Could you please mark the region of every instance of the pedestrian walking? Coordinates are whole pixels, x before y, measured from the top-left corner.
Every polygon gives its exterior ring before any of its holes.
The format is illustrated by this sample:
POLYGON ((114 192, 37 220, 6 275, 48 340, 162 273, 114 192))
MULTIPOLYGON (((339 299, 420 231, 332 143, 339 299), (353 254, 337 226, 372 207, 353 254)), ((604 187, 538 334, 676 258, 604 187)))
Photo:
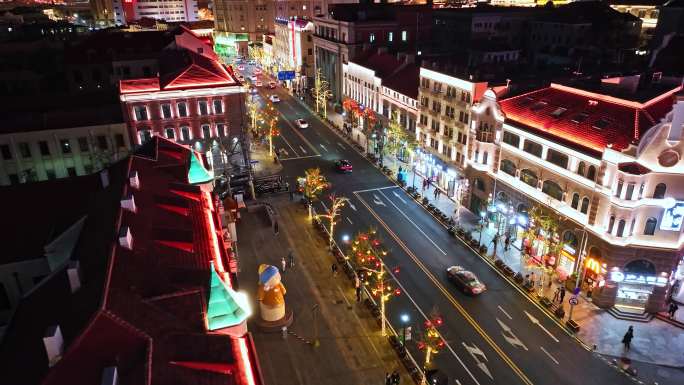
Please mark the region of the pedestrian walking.
POLYGON ((333 263, 331 266, 332 275, 336 277, 337 275, 338 267, 336 263, 333 263))
POLYGON ((678 305, 673 301, 671 301, 669 307, 668 312, 670 319, 673 319, 678 309, 678 305))
POLYGON ((631 341, 634 337, 633 332, 633 326, 629 326, 629 327, 627 331, 622 340, 625 350, 629 351, 631 346, 631 341))
POLYGON ((290 248, 288 255, 288 267, 293 268, 295 263, 294 259, 294 255, 292 250, 290 248))
POLYGON ((286 257, 282 257, 281 260, 282 272, 284 273, 286 270, 287 266, 287 262, 285 258, 286 257))
POLYGON ((535 286, 537 281, 536 279, 536 275, 533 271, 530 275, 530 278, 531 286, 535 286))
POLYGON ((434 199, 437 200, 439 195, 439 190, 435 185, 434 193, 433 191, 434 199))
POLYGON ((504 243, 505 243, 504 251, 508 251, 510 247, 510 243, 511 239, 510 240, 510 235, 508 232, 505 237, 504 243))
POLYGON ((395 369, 392 373, 391 377, 392 381, 392 385, 399 385, 400 381, 400 377, 399 372, 395 369))
POLYGON ((385 385, 392 385, 392 378, 390 373, 388 372, 386 372, 385 379, 385 385))
POLYGON ((561 289, 560 287, 557 287, 554 293, 553 300, 554 303, 557 302, 560 297, 560 293, 561 289))
POLYGON ((360 286, 359 286, 355 288, 356 295, 356 299, 357 303, 361 301, 361 296, 362 290, 360 286))
POLYGON ((423 179, 422 186, 422 190, 425 191, 427 187, 428 182, 427 179, 423 179))
POLYGON ((566 295, 566 290, 564 286, 561 286, 560 293, 560 298, 559 303, 563 303, 565 295, 566 295))

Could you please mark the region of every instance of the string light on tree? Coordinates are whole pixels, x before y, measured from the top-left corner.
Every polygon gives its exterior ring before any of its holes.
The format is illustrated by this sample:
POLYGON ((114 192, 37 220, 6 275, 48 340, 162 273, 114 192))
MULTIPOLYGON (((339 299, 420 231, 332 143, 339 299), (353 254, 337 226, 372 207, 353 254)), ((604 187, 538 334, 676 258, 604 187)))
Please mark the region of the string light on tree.
POLYGON ((305 197, 308 208, 309 219, 313 219, 312 210, 312 204, 325 189, 330 187, 330 184, 324 175, 322 175, 319 168, 312 168, 305 170, 305 177, 298 177, 299 190, 305 197))

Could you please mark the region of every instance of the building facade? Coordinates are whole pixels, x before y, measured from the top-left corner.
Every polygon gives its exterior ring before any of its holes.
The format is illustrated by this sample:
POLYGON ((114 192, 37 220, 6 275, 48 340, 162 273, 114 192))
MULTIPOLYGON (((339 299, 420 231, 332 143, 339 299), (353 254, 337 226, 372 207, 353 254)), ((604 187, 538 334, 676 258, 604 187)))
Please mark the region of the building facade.
POLYGON ((214 17, 215 25, 214 36, 216 53, 227 59, 239 55, 246 58, 249 42, 260 41, 263 34, 273 34, 275 14, 274 0, 216 0, 214 4, 214 17))
POLYGON ((148 18, 173 22, 186 21, 198 21, 198 7, 197 0, 171 0, 167 1, 147 0, 91 0, 90 5, 93 15, 98 26, 105 27, 116 25, 127 25, 132 22, 144 18, 148 18))
POLYGON ((480 100, 487 87, 487 82, 478 82, 462 79, 445 71, 420 67, 420 83, 418 97, 420 115, 416 127, 416 138, 423 149, 416 160, 416 169, 438 186, 445 190, 449 197, 455 197, 461 190, 459 183, 459 174, 465 167, 470 134, 471 110, 473 104, 480 100))
POLYGON ((275 32, 273 40, 273 57, 274 61, 272 67, 274 75, 279 71, 294 71, 294 78, 285 82, 287 87, 294 90, 301 91, 306 90, 308 84, 313 84, 314 70, 313 36, 314 26, 312 22, 304 19, 293 19, 289 20, 275 19, 275 32))
POLYGON ((481 101, 473 106, 466 166, 466 173, 470 187, 462 203, 495 225, 499 234, 506 235, 530 257, 530 261, 554 268, 561 278, 574 274, 582 276, 582 290, 588 292, 598 306, 607 308, 632 309, 655 312, 664 310, 674 275, 683 253, 681 219, 684 198, 682 161, 677 151, 684 145, 681 126, 684 119, 684 101, 679 96, 673 106, 674 95, 681 90, 681 86, 666 87, 644 99, 634 100, 552 83, 549 87, 500 101, 492 90, 488 90, 481 101), (528 212, 537 206, 558 220, 562 250, 556 255, 544 248, 544 242, 521 239, 529 221, 528 212))
POLYGON ((29 122, 24 125, 14 125, 14 129, 22 127, 13 132, 7 131, 0 133, 0 186, 62 178, 90 174, 127 155, 132 147, 119 107, 114 105, 94 108, 90 110, 64 111, 39 114, 39 119, 29 122))
MULTIPOLYGON (((328 0, 275 0, 275 18, 288 20, 295 17, 311 20, 316 16, 320 16, 326 13, 328 0)), ((333 1, 336 3, 344 1, 333 1)))

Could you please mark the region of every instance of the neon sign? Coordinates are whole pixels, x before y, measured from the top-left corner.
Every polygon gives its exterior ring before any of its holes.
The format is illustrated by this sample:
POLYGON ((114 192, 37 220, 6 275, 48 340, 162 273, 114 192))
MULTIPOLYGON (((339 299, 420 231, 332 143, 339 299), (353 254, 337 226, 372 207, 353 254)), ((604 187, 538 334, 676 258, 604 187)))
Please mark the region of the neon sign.
POLYGON ((610 273, 611 281, 622 283, 649 284, 659 286, 663 286, 667 285, 667 278, 660 276, 647 276, 638 274, 624 273, 615 271, 610 273))

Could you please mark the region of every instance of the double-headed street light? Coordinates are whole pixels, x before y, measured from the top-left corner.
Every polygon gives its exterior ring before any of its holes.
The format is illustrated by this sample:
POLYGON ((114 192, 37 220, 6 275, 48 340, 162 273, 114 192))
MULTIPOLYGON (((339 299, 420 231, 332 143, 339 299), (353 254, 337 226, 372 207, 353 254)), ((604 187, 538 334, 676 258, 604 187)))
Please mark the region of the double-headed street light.
POLYGON ((402 313, 400 317, 400 319, 402 323, 402 344, 405 345, 406 343, 406 337, 408 324, 410 320, 410 316, 406 313, 402 313))

